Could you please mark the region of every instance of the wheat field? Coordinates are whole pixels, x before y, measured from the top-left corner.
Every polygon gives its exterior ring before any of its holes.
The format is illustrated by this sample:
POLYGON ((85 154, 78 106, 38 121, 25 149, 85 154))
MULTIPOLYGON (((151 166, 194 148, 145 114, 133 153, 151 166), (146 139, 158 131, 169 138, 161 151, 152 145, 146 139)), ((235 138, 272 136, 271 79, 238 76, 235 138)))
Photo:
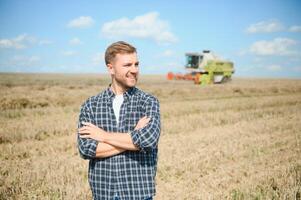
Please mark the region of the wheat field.
MULTIPOLYGON (((157 190, 156 200, 240 199, 301 199, 301 80, 240 78, 235 78, 227 84, 200 86, 188 81, 167 81, 164 76, 140 76, 138 87, 158 97, 161 107, 162 129, 159 145, 159 154, 158 169, 156 178, 157 190)), ((106 75, 31 74, 0 74, 0 166, 0 199, 92 199, 87 179, 88 162, 80 158, 76 145, 76 129, 80 105, 90 96, 97 94, 108 86, 110 78, 106 75)))

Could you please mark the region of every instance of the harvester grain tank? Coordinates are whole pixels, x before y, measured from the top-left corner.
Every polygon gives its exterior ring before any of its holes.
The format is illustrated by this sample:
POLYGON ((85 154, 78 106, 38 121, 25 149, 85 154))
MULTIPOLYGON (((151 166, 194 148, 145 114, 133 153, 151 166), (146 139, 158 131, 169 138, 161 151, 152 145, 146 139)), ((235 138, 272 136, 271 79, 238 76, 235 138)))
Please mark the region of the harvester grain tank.
POLYGON ((185 68, 188 73, 184 74, 175 74, 171 72, 168 73, 167 78, 170 80, 174 79, 179 80, 193 80, 197 84, 223 83, 229 81, 231 77, 234 72, 234 67, 233 62, 226 60, 221 59, 209 50, 205 50, 201 53, 185 53, 186 61, 185 68))

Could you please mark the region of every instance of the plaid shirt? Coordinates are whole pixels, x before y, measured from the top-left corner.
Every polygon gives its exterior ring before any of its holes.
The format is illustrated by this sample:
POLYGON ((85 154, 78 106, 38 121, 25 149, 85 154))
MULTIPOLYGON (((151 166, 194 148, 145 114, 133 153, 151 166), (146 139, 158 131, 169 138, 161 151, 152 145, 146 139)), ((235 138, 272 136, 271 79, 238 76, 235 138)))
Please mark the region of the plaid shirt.
POLYGON ((118 195, 121 199, 128 200, 141 200, 155 195, 155 179, 157 164, 157 146, 160 134, 160 118, 159 103, 157 99, 151 95, 143 92, 137 88, 133 87, 123 94, 125 102, 121 105, 119 122, 118 127, 112 105, 115 95, 109 87, 103 92, 95 96, 91 97, 82 105, 80 114, 78 127, 83 127, 82 122, 89 122, 109 132, 130 133, 133 143, 141 149, 138 151, 126 151, 120 154, 106 158, 96 158, 95 155, 98 142, 92 139, 86 139, 78 137, 78 146, 81 157, 85 159, 89 159, 89 174, 88 176, 91 189, 95 200, 112 200, 114 195, 118 195), (143 116, 149 116, 150 120, 147 126, 138 130, 134 130, 137 123, 143 116))

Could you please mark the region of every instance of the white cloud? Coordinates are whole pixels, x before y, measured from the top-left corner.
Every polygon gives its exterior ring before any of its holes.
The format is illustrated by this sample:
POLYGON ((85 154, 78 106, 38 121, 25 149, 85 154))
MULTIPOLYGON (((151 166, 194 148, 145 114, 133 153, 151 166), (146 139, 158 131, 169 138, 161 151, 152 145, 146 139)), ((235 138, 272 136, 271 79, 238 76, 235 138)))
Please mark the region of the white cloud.
POLYGON ((73 56, 77 54, 77 52, 75 51, 68 50, 70 51, 62 51, 62 55, 67 56, 73 56))
POLYGON ((251 45, 250 50, 250 52, 254 54, 263 56, 274 55, 295 55, 299 53, 293 50, 292 51, 292 46, 295 46, 297 43, 297 41, 287 38, 275 38, 275 39, 271 41, 261 40, 263 41, 258 41, 251 45))
POLYGON ((176 42, 178 40, 174 34, 170 30, 168 22, 163 20, 159 18, 159 13, 155 12, 151 12, 140 16, 136 16, 135 18, 131 19, 125 18, 121 18, 114 21, 108 22, 103 25, 101 30, 104 36, 111 38, 130 37, 148 39, 154 40, 158 43, 163 44, 168 44, 176 42))
POLYGON ((17 38, 9 39, 0 39, 0 47, 3 48, 21 49, 27 48, 30 45, 34 43, 36 43, 36 39, 33 37, 26 34, 23 34, 16 37, 17 38))
POLYGON ((9 60, 9 65, 15 66, 19 67, 17 66, 26 67, 30 67, 39 63, 40 59, 40 57, 36 56, 27 56, 17 55, 13 57, 9 60))
POLYGON ((78 38, 76 37, 74 38, 73 38, 68 42, 72 45, 80 45, 84 43, 78 38))
POLYGON ((282 67, 279 65, 270 65, 264 68, 268 69, 266 70, 273 71, 282 71, 282 67))
POLYGON ((93 25, 94 23, 94 21, 92 17, 88 16, 81 16, 77 18, 70 21, 67 25, 67 27, 72 28, 87 28, 93 25))
POLYGON ((92 64, 95 65, 101 65, 99 64, 104 63, 104 54, 102 53, 98 53, 93 56, 92 57, 92 64))
POLYGON ((39 43, 41 45, 46 45, 54 43, 53 42, 49 40, 40 40, 39 43))
POLYGON ((267 33, 276 32, 284 30, 284 26, 277 20, 270 20, 266 21, 263 21, 250 25, 246 30, 247 33, 267 33))
POLYGON ((24 49, 36 44, 43 45, 53 44, 52 43, 52 41, 44 39, 45 40, 40 40, 33 36, 31 36, 27 34, 23 34, 11 39, 0 39, 0 48, 15 49, 24 49))
POLYGON ((290 32, 301 32, 301 26, 294 25, 296 26, 291 26, 289 29, 290 32))

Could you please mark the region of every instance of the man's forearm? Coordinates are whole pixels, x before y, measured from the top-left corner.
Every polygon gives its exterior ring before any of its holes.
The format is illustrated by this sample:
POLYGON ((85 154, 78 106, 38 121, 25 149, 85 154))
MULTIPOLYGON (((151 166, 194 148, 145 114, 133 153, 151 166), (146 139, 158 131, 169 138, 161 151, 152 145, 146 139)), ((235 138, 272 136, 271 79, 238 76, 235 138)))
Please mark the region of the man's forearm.
POLYGON ((126 150, 130 150, 135 151, 140 149, 136 146, 134 144, 131 137, 130 133, 107 133, 103 135, 102 142, 109 144, 118 148, 120 148, 126 150))
POLYGON ((119 148, 115 146, 105 143, 101 142, 103 143, 98 143, 96 150, 96 154, 95 157, 100 158, 104 158, 113 156, 121 153, 127 150, 120 148, 119 148))

